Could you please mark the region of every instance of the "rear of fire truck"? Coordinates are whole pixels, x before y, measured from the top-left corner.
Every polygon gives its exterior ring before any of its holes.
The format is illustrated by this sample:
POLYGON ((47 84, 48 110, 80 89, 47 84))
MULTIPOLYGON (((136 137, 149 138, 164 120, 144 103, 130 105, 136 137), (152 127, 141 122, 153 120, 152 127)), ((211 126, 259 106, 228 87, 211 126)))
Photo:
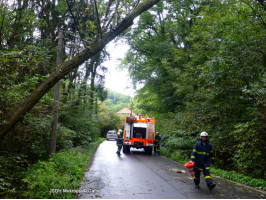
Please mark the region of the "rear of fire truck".
POLYGON ((130 149, 131 147, 139 149, 142 148, 144 149, 145 153, 150 154, 152 154, 152 149, 154 145, 154 141, 155 123, 155 118, 149 118, 145 116, 136 116, 132 117, 126 117, 125 120, 124 132, 123 137, 124 141, 123 146, 123 153, 130 153, 130 149))

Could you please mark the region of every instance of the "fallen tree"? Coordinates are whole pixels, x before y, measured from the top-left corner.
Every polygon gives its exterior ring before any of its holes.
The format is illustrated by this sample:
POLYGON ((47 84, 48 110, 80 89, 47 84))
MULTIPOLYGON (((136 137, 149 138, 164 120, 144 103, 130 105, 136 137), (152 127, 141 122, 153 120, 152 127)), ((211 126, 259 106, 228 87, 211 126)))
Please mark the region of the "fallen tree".
POLYGON ((122 32, 133 24, 133 20, 142 13, 147 10, 160 1, 161 0, 148 0, 138 5, 130 14, 129 14, 113 29, 103 35, 102 38, 92 42, 87 48, 77 55, 70 60, 64 62, 60 68, 53 73, 34 91, 25 100, 20 106, 7 114, 5 118, 5 121, 1 123, 0 128, 0 137, 3 137, 21 118, 23 116, 48 92, 56 83, 66 75, 72 71, 77 68, 87 60, 91 58, 99 52, 111 41, 116 37, 122 33, 122 32))

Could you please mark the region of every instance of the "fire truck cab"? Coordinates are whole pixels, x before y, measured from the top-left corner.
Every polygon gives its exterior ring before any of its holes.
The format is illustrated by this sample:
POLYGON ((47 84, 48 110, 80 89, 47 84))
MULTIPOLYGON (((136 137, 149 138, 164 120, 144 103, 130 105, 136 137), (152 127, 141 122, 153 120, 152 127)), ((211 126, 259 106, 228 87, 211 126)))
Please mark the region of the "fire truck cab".
POLYGON ((154 145, 155 122, 155 118, 149 118, 145 116, 137 116, 133 117, 126 117, 125 119, 124 132, 123 137, 124 141, 123 146, 123 153, 130 153, 130 149, 131 147, 139 149, 144 148, 145 153, 150 154, 152 154, 152 149, 154 145))

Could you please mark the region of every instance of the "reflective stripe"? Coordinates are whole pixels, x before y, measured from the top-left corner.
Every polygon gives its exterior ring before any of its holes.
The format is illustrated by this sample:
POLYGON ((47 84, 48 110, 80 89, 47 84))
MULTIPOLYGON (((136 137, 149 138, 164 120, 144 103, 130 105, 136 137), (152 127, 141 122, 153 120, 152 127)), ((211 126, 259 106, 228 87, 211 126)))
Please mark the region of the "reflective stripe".
POLYGON ((205 179, 212 179, 211 176, 205 176, 205 179))
POLYGON ((192 156, 190 157, 195 159, 195 156, 192 156))
POLYGON ((203 169, 201 168, 197 168, 201 171, 203 171, 203 169))
POLYGON ((206 170, 209 170, 210 168, 211 167, 206 167, 206 170))
POLYGON ((209 153, 203 152, 196 152, 199 154, 209 155, 209 153))
POLYGON ((198 178, 194 177, 195 180, 201 180, 198 178))
POLYGON ((200 152, 194 149, 193 148, 193 152, 197 152, 195 153, 200 154, 209 155, 209 153, 205 152, 200 152))

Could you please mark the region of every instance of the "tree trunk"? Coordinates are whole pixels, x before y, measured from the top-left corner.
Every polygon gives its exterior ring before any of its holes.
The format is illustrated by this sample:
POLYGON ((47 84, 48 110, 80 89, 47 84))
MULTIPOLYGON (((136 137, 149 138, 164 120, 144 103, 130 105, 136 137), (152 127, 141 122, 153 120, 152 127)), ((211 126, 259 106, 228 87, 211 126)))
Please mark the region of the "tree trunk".
POLYGON ((52 88, 56 83, 66 75, 78 67, 87 60, 99 52, 111 41, 116 37, 122 33, 122 32, 133 24, 133 20, 142 13, 147 10, 160 1, 161 0, 148 0, 140 4, 137 8, 136 8, 120 23, 112 30, 108 32, 103 35, 102 39, 92 42, 87 49, 84 50, 76 56, 71 59, 71 60, 64 62, 62 66, 52 74, 51 74, 49 78, 44 82, 28 97, 26 99, 20 106, 11 113, 8 114, 5 121, 1 123, 0 130, 0 137, 4 136, 21 118, 24 115, 52 88))
MULTIPOLYGON (((60 82, 61 81, 57 82, 54 88, 54 98, 52 116, 51 129, 50 140, 49 155, 50 155, 56 152, 56 137, 57 133, 58 115, 59 100, 60 94, 60 82)), ((62 65, 63 61, 63 56, 64 44, 63 40, 64 36, 64 34, 62 30, 59 31, 58 49, 57 56, 57 60, 56 64, 59 66, 62 65)))
POLYGON ((65 92, 67 93, 67 97, 70 99, 71 99, 72 93, 71 93, 73 88, 74 88, 75 83, 75 79, 76 79, 78 73, 78 69, 75 69, 71 74, 70 72, 68 79, 69 79, 69 83, 68 87, 65 92))
POLYGON ((97 70, 97 66, 98 68, 100 61, 99 63, 100 59, 100 54, 99 52, 96 56, 95 54, 93 61, 94 61, 93 63, 93 67, 91 69, 91 76, 90 91, 90 107, 92 111, 93 108, 94 101, 95 85, 95 79, 97 70))
POLYGON ((90 69, 90 65, 88 62, 86 65, 86 72, 85 77, 84 79, 82 88, 83 92, 84 100, 83 98, 85 104, 87 101, 87 82, 90 75, 91 67, 90 69))
POLYGON ((81 87, 79 92, 81 97, 82 95, 83 97, 83 102, 86 103, 87 101, 87 82, 89 77, 92 70, 91 69, 93 68, 94 58, 93 58, 89 61, 91 62, 86 62, 85 67, 86 65, 86 70, 85 74, 84 79, 81 84, 81 87))

